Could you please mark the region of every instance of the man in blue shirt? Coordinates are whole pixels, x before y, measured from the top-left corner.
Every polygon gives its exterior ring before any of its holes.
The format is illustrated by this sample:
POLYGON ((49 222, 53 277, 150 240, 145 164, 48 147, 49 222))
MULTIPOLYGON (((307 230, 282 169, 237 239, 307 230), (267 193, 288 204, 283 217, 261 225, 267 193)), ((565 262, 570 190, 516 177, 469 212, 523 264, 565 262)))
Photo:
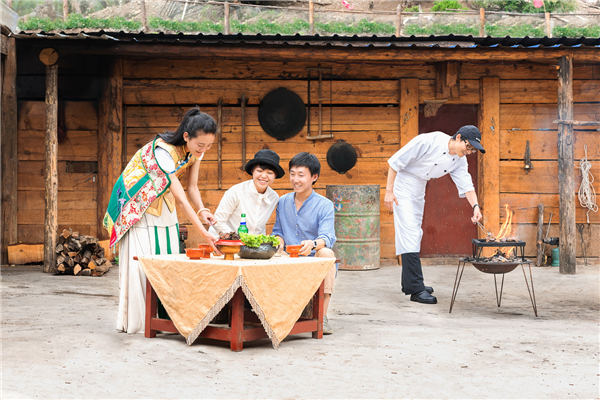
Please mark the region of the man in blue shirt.
MULTIPOLYGON (((293 157, 289 163, 289 170, 290 182, 294 191, 286 194, 280 198, 276 211, 276 219, 273 229, 273 234, 279 237, 283 249, 286 244, 293 245, 302 245, 299 254, 304 256, 313 255, 319 257, 335 257, 335 253, 331 250, 336 240, 334 225, 334 205, 330 200, 314 191, 313 186, 320 174, 320 163, 315 155, 305 152, 301 152, 293 157)), ((333 289, 336 270, 335 265, 325 278, 324 289, 325 294, 324 303, 324 315, 323 334, 329 334, 333 333, 328 323, 327 311, 333 289)))

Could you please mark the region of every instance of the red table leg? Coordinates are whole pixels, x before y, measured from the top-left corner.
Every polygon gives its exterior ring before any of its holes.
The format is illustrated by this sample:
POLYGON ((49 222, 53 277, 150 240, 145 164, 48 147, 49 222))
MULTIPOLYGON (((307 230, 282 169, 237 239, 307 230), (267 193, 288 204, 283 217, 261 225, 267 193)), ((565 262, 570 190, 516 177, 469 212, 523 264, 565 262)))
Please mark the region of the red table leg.
POLYGON ((316 315, 317 319, 317 330, 312 332, 312 337, 316 339, 322 339, 323 335, 323 325, 324 309, 323 311, 324 303, 324 280, 320 286, 316 295, 313 301, 313 319, 316 315))
POLYGON ((157 313, 157 297, 148 279, 146 279, 146 303, 145 312, 146 310, 145 319, 145 338, 154 338, 156 335, 156 330, 152 329, 152 318, 156 317, 157 313))
POLYGON ((242 289, 238 288, 231 301, 231 317, 230 340, 230 349, 233 351, 242 351, 243 347, 244 314, 244 295, 242 289))

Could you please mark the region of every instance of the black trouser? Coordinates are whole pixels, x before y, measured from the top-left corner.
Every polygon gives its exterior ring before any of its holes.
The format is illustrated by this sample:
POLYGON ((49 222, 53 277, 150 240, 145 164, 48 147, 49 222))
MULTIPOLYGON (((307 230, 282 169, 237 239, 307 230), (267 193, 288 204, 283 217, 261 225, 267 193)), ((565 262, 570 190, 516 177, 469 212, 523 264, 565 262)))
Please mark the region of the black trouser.
POLYGON ((405 253, 401 255, 402 261, 402 291, 407 295, 421 292, 425 289, 420 258, 419 253, 405 253))

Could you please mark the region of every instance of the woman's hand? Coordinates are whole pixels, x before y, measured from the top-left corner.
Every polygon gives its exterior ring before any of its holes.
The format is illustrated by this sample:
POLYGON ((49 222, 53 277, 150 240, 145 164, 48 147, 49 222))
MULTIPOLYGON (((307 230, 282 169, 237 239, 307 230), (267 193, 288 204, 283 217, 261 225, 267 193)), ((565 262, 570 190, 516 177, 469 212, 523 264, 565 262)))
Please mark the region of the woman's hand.
POLYGON ((217 221, 213 214, 207 209, 203 209, 198 214, 203 221, 203 222, 208 224, 212 226, 213 225, 217 222, 217 221))
POLYGON ((215 244, 215 243, 218 239, 216 238, 207 231, 205 230, 201 230, 200 232, 201 234, 209 245, 210 245, 214 252, 215 252, 219 255, 223 254, 218 250, 218 249, 215 244))
POLYGON ((310 254, 313 249, 313 241, 311 240, 303 240, 301 243, 301 247, 298 253, 299 255, 306 256, 310 255, 310 254))
POLYGON ((394 194, 393 195, 393 191, 389 191, 387 189, 384 198, 384 203, 386 207, 388 210, 393 211, 393 206, 394 204, 398 205, 398 201, 394 194))

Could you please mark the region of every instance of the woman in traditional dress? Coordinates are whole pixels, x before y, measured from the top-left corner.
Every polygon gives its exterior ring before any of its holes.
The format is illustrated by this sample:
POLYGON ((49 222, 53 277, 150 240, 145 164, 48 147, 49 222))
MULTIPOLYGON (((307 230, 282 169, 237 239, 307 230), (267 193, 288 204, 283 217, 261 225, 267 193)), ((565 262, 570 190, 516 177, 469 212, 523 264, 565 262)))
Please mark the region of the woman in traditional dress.
POLYGON ((276 152, 268 149, 262 149, 255 154, 254 158, 246 163, 245 171, 253 178, 237 184, 228 189, 223 196, 215 213, 216 223, 210 228, 209 232, 216 235, 225 234, 231 232, 237 232, 241 219, 241 214, 245 213, 248 233, 253 234, 266 234, 266 225, 278 202, 279 196, 270 186, 275 180, 281 178, 285 173, 279 164, 280 159, 276 152))
POLYGON ((176 131, 163 133, 137 151, 115 184, 103 223, 110 234, 110 246, 119 245, 119 273, 120 291, 117 321, 117 330, 129 333, 136 333, 144 330, 146 276, 138 261, 134 260, 133 256, 179 253, 179 227, 175 199, 179 201, 187 217, 211 246, 216 250, 213 238, 204 227, 202 223, 215 224, 215 218, 203 204, 198 187, 199 166, 204 154, 215 141, 216 123, 212 117, 195 107, 187 112, 176 131), (178 177, 188 169, 187 196, 178 177))

